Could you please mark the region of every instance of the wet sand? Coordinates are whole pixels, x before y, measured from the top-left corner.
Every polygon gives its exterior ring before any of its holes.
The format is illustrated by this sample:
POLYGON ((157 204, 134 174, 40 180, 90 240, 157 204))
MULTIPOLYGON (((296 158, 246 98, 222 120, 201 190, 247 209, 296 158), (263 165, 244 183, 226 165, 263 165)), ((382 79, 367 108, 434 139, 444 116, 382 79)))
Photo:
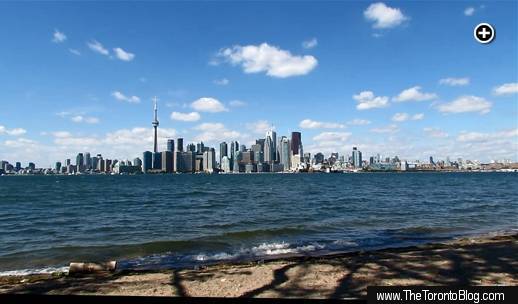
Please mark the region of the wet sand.
POLYGON ((190 269, 153 272, 139 272, 123 271, 111 273, 77 276, 69 276, 64 274, 0 277, 0 293, 64 294, 125 295, 168 296, 242 297, 349 298, 365 298, 367 285, 518 285, 518 234, 506 235, 456 239, 449 242, 412 247, 364 252, 358 252, 322 257, 300 257, 286 258, 262 262, 214 265, 195 270, 190 269))

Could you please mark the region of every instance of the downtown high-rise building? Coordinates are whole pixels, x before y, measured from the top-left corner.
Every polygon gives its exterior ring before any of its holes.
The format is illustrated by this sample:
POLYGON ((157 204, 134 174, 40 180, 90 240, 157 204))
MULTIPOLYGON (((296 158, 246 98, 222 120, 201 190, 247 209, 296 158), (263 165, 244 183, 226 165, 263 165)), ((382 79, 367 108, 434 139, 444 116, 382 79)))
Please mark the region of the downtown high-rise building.
POLYGON ((292 132, 291 135, 291 155, 299 155, 302 149, 301 133, 299 132, 292 132))
POLYGON ((219 148, 219 165, 221 170, 222 161, 223 157, 228 156, 228 144, 225 142, 221 142, 219 148))
POLYGON ((284 171, 288 171, 290 169, 291 163, 291 158, 290 160, 291 154, 291 146, 290 141, 287 137, 283 136, 282 136, 279 142, 279 148, 280 162, 284 167, 284 171))
POLYGON ((352 156, 352 162, 354 167, 357 168, 361 168, 362 166, 362 155, 361 151, 358 150, 357 147, 353 147, 352 156))
POLYGON ((175 152, 175 146, 174 139, 168 139, 167 142, 167 151, 174 152, 175 152))
POLYGON ((273 129, 273 128, 266 132, 266 133, 264 149, 264 156, 265 162, 270 163, 274 163, 277 159, 277 140, 276 133, 273 129))

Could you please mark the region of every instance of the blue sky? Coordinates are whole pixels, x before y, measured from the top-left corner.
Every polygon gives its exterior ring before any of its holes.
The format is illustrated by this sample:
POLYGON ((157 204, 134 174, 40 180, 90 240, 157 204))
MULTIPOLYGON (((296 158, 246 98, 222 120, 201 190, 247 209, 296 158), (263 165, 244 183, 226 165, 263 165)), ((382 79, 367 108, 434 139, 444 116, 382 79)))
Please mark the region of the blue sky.
POLYGON ((249 144, 273 125, 280 136, 301 130, 305 152, 348 153, 356 145, 367 156, 377 153, 408 159, 459 157, 488 161, 494 159, 518 159, 518 2, 436 2, 286 2, 279 3, 262 2, 94 3, 0 3, 0 104, 0 158, 13 162, 33 160, 44 167, 80 152, 100 153, 111 158, 132 158, 151 148, 152 95, 159 97, 160 144, 164 146, 166 137, 183 136, 187 142, 201 140, 214 146, 222 140, 235 140, 249 144), (475 42, 472 29, 480 22, 489 22, 496 28, 496 39, 487 45, 475 42))

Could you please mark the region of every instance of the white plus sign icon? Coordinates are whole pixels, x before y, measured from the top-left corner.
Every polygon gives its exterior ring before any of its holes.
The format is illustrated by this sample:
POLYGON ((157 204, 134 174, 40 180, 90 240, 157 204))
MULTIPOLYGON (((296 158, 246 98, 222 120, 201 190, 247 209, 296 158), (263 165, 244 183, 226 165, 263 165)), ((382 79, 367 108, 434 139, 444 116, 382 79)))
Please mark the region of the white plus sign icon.
POLYGON ((494 38, 495 37, 495 33, 494 29, 490 24, 486 23, 480 23, 474 28, 474 32, 473 33, 476 40, 481 43, 484 44, 490 43, 494 38))

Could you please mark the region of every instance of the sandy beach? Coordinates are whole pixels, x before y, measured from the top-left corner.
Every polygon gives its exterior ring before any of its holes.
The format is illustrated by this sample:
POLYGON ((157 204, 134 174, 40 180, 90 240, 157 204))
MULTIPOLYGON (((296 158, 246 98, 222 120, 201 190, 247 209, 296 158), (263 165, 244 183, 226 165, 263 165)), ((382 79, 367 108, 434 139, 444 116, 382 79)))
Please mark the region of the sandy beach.
POLYGON ((63 274, 0 277, 0 293, 61 294, 129 295, 166 296, 245 297, 344 298, 361 298, 365 296, 368 285, 518 285, 518 234, 496 236, 487 236, 457 239, 443 243, 403 248, 351 253, 321 257, 295 257, 250 263, 213 265, 199 269, 167 270, 156 272, 141 272, 123 271, 102 274, 75 276, 63 274))

